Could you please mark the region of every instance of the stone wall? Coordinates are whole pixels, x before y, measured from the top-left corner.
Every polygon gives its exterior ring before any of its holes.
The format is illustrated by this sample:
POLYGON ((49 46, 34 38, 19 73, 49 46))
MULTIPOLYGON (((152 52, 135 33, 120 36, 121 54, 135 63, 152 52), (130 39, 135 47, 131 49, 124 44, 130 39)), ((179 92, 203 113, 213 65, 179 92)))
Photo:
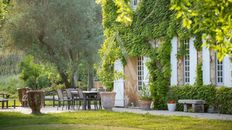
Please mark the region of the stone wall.
POLYGON ((125 72, 124 70, 125 74, 125 97, 128 98, 128 104, 125 105, 131 105, 132 102, 135 106, 137 104, 138 100, 139 96, 138 98, 137 85, 137 57, 128 57, 127 60, 127 65, 125 67, 125 72))
POLYGON ((210 53, 210 80, 211 84, 215 85, 216 83, 216 56, 215 52, 211 50, 210 53))

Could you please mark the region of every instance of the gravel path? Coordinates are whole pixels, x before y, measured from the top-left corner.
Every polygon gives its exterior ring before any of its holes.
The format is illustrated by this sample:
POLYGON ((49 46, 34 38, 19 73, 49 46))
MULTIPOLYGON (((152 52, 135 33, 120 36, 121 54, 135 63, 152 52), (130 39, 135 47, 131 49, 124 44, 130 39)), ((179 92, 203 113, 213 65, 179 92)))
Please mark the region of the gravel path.
POLYGON ((156 115, 173 116, 187 116, 196 118, 207 119, 226 120, 231 120, 232 122, 232 115, 223 114, 211 113, 198 113, 182 112, 171 112, 163 110, 143 110, 139 109, 125 108, 113 108, 113 111, 118 112, 126 112, 142 114, 147 114, 147 113, 152 115, 156 115))

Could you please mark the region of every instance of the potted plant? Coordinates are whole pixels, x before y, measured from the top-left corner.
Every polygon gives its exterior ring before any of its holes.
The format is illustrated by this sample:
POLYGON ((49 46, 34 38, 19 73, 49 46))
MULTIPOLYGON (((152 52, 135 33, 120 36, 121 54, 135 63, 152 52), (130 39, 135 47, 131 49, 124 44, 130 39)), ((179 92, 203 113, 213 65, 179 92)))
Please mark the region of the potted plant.
POLYGON ((97 74, 100 81, 103 86, 105 86, 106 90, 105 92, 100 92, 101 100, 102 107, 106 110, 112 111, 112 107, 113 108, 115 104, 115 100, 116 92, 113 92, 114 85, 114 81, 115 79, 119 79, 123 77, 123 73, 121 72, 115 71, 111 71, 115 68, 114 67, 113 65, 106 64, 97 69, 97 74), (108 67, 105 67, 106 66, 108 67))
POLYGON ((38 114, 42 113, 40 111, 41 108, 44 104, 44 91, 40 90, 42 87, 46 87, 49 86, 50 83, 46 74, 43 66, 35 63, 33 61, 33 57, 29 56, 28 56, 21 62, 19 68, 20 66, 21 73, 20 78, 24 80, 26 84, 26 85, 31 89, 26 92, 27 94, 27 96, 28 104, 32 111, 32 114, 38 114))
POLYGON ((140 100, 139 98, 139 104, 140 108, 146 110, 150 110, 151 105, 152 101, 152 100, 148 87, 144 86, 140 92, 139 91, 139 96, 140 100))
POLYGON ((168 106, 168 111, 170 112, 174 112, 176 108, 176 104, 174 100, 172 99, 170 99, 167 104, 168 106))
POLYGON ((111 92, 107 91, 109 92, 105 91, 107 92, 100 92, 101 100, 102 107, 106 110, 112 111, 113 106, 114 108, 115 102, 115 98, 116 92, 111 92))

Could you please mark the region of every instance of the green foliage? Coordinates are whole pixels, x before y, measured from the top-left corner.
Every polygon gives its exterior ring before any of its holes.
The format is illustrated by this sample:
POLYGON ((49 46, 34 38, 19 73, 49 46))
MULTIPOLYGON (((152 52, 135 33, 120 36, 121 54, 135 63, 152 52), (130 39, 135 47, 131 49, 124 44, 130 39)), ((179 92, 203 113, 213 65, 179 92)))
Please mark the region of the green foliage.
POLYGON ((144 86, 144 88, 143 86, 141 91, 139 91, 139 96, 140 100, 152 100, 151 94, 149 90, 149 88, 144 86))
POLYGON ((2 24, 5 18, 5 16, 8 12, 8 6, 10 5, 10 1, 12 0, 1 0, 0 3, 0 27, 2 27, 2 24))
POLYGON ((198 87, 199 86, 203 85, 203 74, 202 67, 202 63, 203 62, 197 64, 197 66, 196 77, 197 75, 195 83, 198 87))
POLYGON ((156 50, 156 53, 153 53, 154 56, 150 56, 152 57, 151 62, 148 63, 148 67, 150 75, 149 81, 150 83, 150 88, 152 96, 155 102, 154 104, 154 108, 157 109, 165 109, 166 107, 166 99, 168 88, 170 81, 170 76, 171 72, 170 67, 170 56, 171 46, 170 41, 164 41, 167 43, 161 43, 161 44, 160 48, 156 50))
POLYGON ((206 41, 204 45, 218 52, 218 57, 221 61, 226 54, 232 55, 232 40, 231 42, 232 36, 232 31, 231 33, 232 25, 232 14, 231 16, 232 8, 232 1, 230 0, 221 1, 219 0, 171 0, 171 5, 172 3, 171 9, 176 11, 176 17, 182 19, 183 27, 185 27, 189 29, 191 28, 195 34, 199 33, 204 34, 204 38, 206 41))
POLYGON ((48 73, 46 73, 45 67, 42 65, 34 63, 34 60, 32 56, 26 56, 22 61, 19 66, 20 66, 21 74, 20 78, 24 80, 26 82, 27 86, 33 89, 41 89, 41 88, 50 86, 50 82, 51 83, 48 78, 48 73))
MULTIPOLYGON (((132 22, 131 26, 127 26, 122 22, 115 22, 118 17, 117 11, 121 9, 116 5, 114 0, 102 0, 101 4, 103 13, 103 23, 105 39, 104 43, 100 51, 102 63, 100 77, 105 77, 100 79, 105 85, 105 81, 110 80, 109 84, 113 85, 114 76, 113 65, 115 60, 120 59, 123 61, 128 57, 133 56, 147 56, 152 60, 147 64, 149 71, 150 77, 149 84, 152 96, 155 103, 155 109, 166 109, 166 101, 168 88, 170 84, 171 68, 170 62, 171 44, 171 39, 176 35, 180 41, 187 39, 193 36, 191 30, 186 29, 181 26, 181 21, 175 18, 175 12, 170 10, 170 0, 141 0, 137 8, 133 13, 132 22), (155 40, 159 41, 159 47, 153 48, 150 44, 151 40, 155 40)), ((183 45, 183 47, 180 47, 179 57, 183 57, 186 52, 183 45)), ((199 46, 200 46, 200 43, 195 43, 199 46)), ((198 38, 195 42, 199 42, 198 38)))
MULTIPOLYGON (((176 101, 178 101, 180 99, 198 99, 205 100, 207 104, 207 105, 211 105, 217 108, 220 113, 228 114, 232 114, 232 108, 231 110, 232 102, 231 100, 232 96, 232 90, 231 88, 221 87, 217 88, 216 86, 208 85, 195 85, 193 86, 187 85, 183 86, 177 86, 171 87, 168 93, 168 97, 169 99, 173 99, 176 101)), ((183 105, 179 104, 177 104, 177 108, 178 110, 182 110, 183 109, 183 105)))
MULTIPOLYGON (((21 59, 21 56, 16 54, 0 54, 0 75, 3 76, 18 74, 19 70, 18 66, 17 66, 21 59)), ((1 51, 2 51, 4 50, 0 50, 1 51)), ((3 53, 5 52, 1 52, 3 53)))
POLYGON ((0 79, 0 92, 2 92, 10 94, 12 98, 12 95, 16 95, 18 94, 17 92, 17 88, 21 88, 26 86, 25 85, 24 81, 19 78, 19 75, 9 75, 5 76, 1 76, 0 79))
POLYGON ((202 47, 202 43, 203 45, 202 40, 202 33, 198 33, 193 36, 195 36, 194 45, 194 46, 197 51, 201 51, 202 47))
MULTIPOLYGON (((132 23, 132 9, 130 8, 131 4, 130 5, 130 0, 114 0, 113 3, 114 1, 114 6, 117 6, 117 12, 116 10, 117 16, 116 21, 120 23, 122 23, 126 26, 130 26, 132 23)), ((109 3, 108 2, 107 0, 96 0, 97 3, 102 5, 104 6, 109 3)))
MULTIPOLYGON (((106 81, 110 79, 111 83, 113 83, 113 64, 116 59, 124 59, 129 56, 148 56, 151 60, 147 65, 149 70, 150 76, 150 84, 149 82, 152 97, 155 101, 156 108, 163 109, 165 104, 165 99, 169 84, 170 78, 170 64, 171 42, 171 38, 178 33, 177 30, 180 30, 177 22, 174 18, 168 6, 170 4, 169 1, 163 0, 151 0, 141 1, 136 11, 133 12, 133 20, 131 26, 125 26, 122 22, 122 24, 114 22, 117 18, 118 14, 117 13, 118 8, 117 7, 112 0, 109 0, 102 3, 103 16, 103 20, 104 34, 106 38, 102 47, 100 51, 102 59, 102 65, 104 72, 101 73, 101 77, 105 77, 106 81), (160 40, 160 48, 152 48, 149 42, 152 40, 160 40)), ((181 36, 187 33, 179 31, 181 36)), ((104 85, 105 81, 100 78, 104 85)))
POLYGON ((97 61, 96 54, 98 49, 100 45, 99 42, 101 39, 102 34, 99 17, 97 13, 99 8, 98 9, 95 1, 91 0, 44 0, 46 1, 36 0, 31 1, 25 0, 21 0, 19 1, 14 1, 14 5, 9 12, 8 18, 4 27, 3 36, 5 44, 12 48, 16 48, 32 55, 37 59, 39 59, 44 62, 48 62, 56 67, 66 87, 70 87, 72 85, 72 81, 76 75, 79 63, 84 63, 88 65, 89 69, 97 61))
POLYGON ((218 89, 217 87, 216 98, 216 103, 215 103, 217 106, 220 113, 228 114, 232 114, 232 99, 231 101, 232 97, 232 88, 220 87, 218 89))
MULTIPOLYGON (((204 100, 206 101, 208 105, 216 105, 214 104, 216 92, 215 86, 194 86, 186 85, 184 86, 175 86, 170 88, 169 92, 168 97, 177 101, 180 99, 199 99, 204 100)), ((182 110, 183 109, 183 105, 179 104, 177 104, 177 108, 178 110, 182 110)))

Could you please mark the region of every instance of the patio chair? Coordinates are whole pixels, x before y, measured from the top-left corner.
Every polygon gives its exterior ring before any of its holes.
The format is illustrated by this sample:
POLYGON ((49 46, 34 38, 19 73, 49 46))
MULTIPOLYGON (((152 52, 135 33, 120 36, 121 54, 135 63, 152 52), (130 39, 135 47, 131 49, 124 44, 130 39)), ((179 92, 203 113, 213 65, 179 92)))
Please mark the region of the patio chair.
POLYGON ((55 107, 55 102, 58 101, 58 97, 55 91, 53 90, 51 91, 49 91, 45 92, 44 99, 44 107, 46 105, 45 101, 52 101, 53 103, 53 107, 55 107))
MULTIPOLYGON (((74 100, 78 101, 78 109, 80 109, 81 105, 84 104, 84 97, 83 93, 81 89, 77 88, 78 93, 79 94, 75 96, 76 99, 74 100)), ((87 99, 86 99, 87 101, 89 100, 87 99)), ((84 107, 84 106, 85 105, 81 106, 84 107)))
POLYGON ((71 99, 66 96, 65 97, 62 89, 58 89, 57 91, 58 97, 58 101, 59 105, 57 107, 57 111, 59 106, 60 107, 62 101, 62 111, 65 104, 66 101, 68 106, 65 107, 67 108, 68 107, 69 109, 70 105, 70 102, 72 102, 72 99, 71 99))
POLYGON ((77 102, 78 98, 75 94, 74 96, 71 91, 78 91, 74 88, 68 88, 70 89, 66 89, 67 97, 70 99, 72 99, 71 104, 74 110, 75 102, 76 100, 77 102))
POLYGON ((95 98, 94 101, 94 105, 95 109, 102 109, 101 102, 101 98, 100 93, 98 93, 95 98))

